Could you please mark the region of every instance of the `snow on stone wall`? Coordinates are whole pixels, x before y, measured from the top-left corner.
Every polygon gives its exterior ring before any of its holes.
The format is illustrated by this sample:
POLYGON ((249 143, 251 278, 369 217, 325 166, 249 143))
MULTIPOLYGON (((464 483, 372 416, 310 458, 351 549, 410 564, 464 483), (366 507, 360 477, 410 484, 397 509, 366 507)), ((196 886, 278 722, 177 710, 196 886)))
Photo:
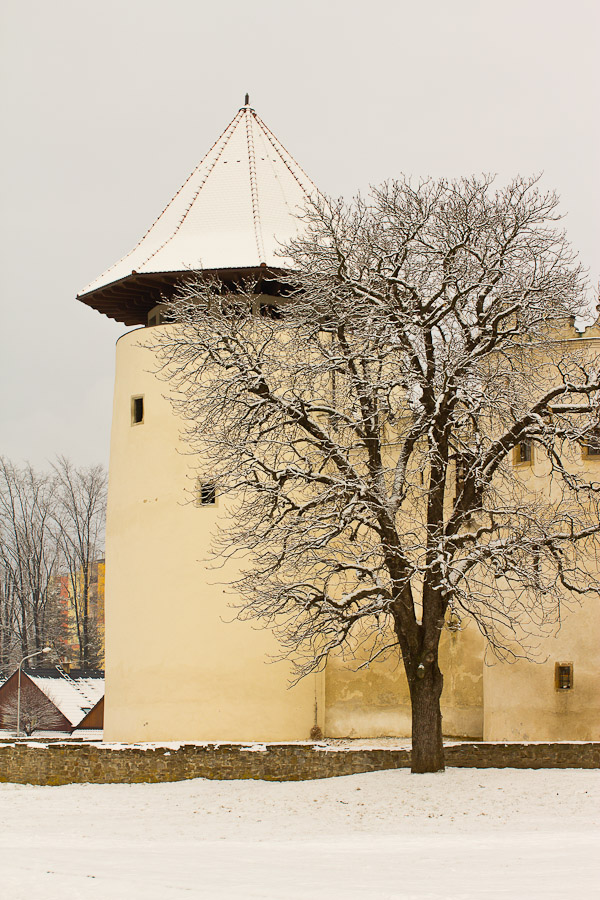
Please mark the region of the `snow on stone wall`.
MULTIPOLYGON (((51 743, 36 745, 33 741, 0 743, 0 782, 37 784, 166 782, 201 777, 215 779, 261 779, 271 781, 305 780, 408 767, 410 763, 410 750, 389 748, 355 749, 303 743, 247 745, 221 744, 191 744, 179 746, 122 746, 51 743)), ((457 743, 446 746, 446 764, 450 767, 501 768, 600 768, 600 742, 559 743, 457 743)))

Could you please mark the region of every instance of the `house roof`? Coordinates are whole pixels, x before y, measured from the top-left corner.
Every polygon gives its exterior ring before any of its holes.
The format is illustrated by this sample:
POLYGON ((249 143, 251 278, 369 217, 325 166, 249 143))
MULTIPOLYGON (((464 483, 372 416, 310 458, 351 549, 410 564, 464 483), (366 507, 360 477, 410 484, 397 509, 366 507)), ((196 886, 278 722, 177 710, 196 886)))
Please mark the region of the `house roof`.
POLYGON ((309 196, 317 193, 314 184, 250 106, 247 94, 246 102, 148 231, 130 252, 87 286, 78 296, 81 301, 126 324, 144 323, 148 311, 186 273, 200 270, 217 274, 226 281, 265 270, 277 273, 286 270, 286 260, 278 255, 279 248, 296 234, 299 226, 298 216, 309 196))
POLYGON ((82 732, 102 731, 103 727, 104 713, 104 694, 92 708, 84 716, 77 726, 75 730, 81 730, 82 732))
POLYGON ((104 679, 102 675, 88 673, 79 675, 64 676, 56 672, 33 670, 25 673, 30 680, 42 691, 73 726, 77 726, 104 695, 104 679))

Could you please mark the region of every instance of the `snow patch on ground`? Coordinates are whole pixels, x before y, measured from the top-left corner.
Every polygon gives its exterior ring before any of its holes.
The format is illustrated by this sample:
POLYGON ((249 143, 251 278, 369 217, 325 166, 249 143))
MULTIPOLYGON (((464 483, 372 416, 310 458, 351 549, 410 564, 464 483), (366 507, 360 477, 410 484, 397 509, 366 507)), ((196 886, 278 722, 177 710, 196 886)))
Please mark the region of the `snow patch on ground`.
POLYGON ((599 898, 600 873, 597 861, 600 772, 595 770, 450 769, 434 775, 414 776, 404 769, 313 781, 283 782, 197 780, 156 784, 67 785, 58 787, 0 784, 0 867, 3 897, 13 900, 79 900, 83 897, 107 900, 159 900, 257 898, 296 900, 317 896, 340 900, 400 898, 404 900, 539 900, 599 898))

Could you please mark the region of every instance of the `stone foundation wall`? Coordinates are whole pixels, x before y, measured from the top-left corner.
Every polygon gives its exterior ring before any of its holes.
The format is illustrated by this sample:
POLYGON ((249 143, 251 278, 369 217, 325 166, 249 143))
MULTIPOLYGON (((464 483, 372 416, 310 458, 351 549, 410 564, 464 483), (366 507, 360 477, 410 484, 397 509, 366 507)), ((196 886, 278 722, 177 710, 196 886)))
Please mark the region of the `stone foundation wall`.
MULTIPOLYGON (((0 782, 54 785, 73 783, 122 783, 175 781, 200 777, 218 779, 307 780, 410 766, 410 751, 405 749, 350 749, 320 744, 238 745, 226 744, 167 746, 108 746, 79 743, 37 743, 29 741, 0 743, 0 782)), ((459 743, 446 746, 446 766, 488 768, 600 768, 600 743, 459 743)))

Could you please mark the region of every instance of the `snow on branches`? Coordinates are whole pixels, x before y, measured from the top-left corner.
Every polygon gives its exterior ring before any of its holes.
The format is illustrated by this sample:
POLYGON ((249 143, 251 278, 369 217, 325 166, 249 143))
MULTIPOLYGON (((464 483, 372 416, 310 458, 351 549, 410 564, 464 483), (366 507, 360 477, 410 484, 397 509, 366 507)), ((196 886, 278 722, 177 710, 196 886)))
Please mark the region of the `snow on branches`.
POLYGON ((534 179, 520 179, 494 193, 491 178, 452 181, 390 182, 351 204, 320 199, 306 212, 303 232, 284 252, 293 262, 286 293, 277 300, 277 316, 261 315, 261 285, 245 285, 234 292, 201 277, 186 282, 171 309, 172 325, 154 330, 151 340, 191 449, 210 464, 210 476, 229 498, 229 519, 217 539, 220 554, 244 554, 245 572, 235 586, 242 619, 257 619, 274 629, 302 675, 321 665, 331 651, 343 646, 347 652, 368 641, 372 656, 396 643, 404 661, 413 705, 413 740, 427 718, 441 746, 439 637, 447 615, 472 617, 498 655, 509 658, 534 653, 534 635, 556 626, 564 603, 599 588, 593 563, 600 487, 581 466, 582 447, 598 452, 599 360, 572 329, 573 318, 586 312, 584 275, 559 229, 556 196, 540 193, 534 179))

